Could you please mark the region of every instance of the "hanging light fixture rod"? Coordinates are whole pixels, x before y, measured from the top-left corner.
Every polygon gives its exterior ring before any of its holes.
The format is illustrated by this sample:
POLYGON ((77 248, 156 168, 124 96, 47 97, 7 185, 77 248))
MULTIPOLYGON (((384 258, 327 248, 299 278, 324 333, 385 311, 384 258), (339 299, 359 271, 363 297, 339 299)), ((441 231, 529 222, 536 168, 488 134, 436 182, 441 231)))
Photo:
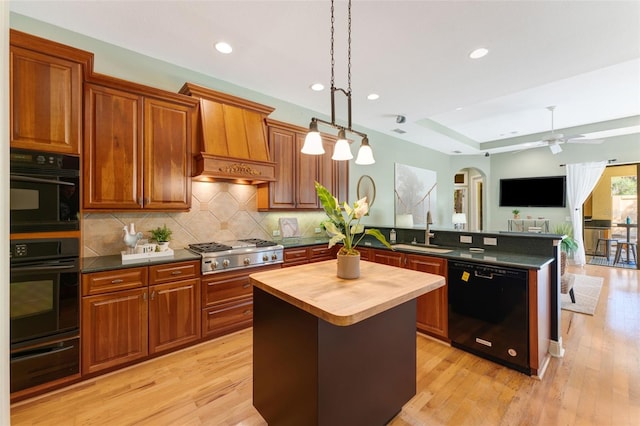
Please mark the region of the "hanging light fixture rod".
POLYGON ((351 0, 348 1, 348 36, 347 75, 348 85, 346 90, 344 89, 335 87, 335 73, 334 69, 335 65, 334 46, 335 22, 335 15, 334 0, 331 0, 331 35, 330 42, 331 70, 331 82, 330 86, 331 96, 331 122, 313 117, 309 126, 309 132, 306 137, 304 145, 301 152, 306 154, 317 155, 324 154, 324 149, 322 145, 322 140, 318 128, 318 122, 334 128, 339 131, 332 159, 341 161, 353 158, 349 147, 349 143, 346 139, 345 133, 349 132, 362 137, 362 141, 355 164, 367 165, 375 163, 372 150, 369 145, 367 134, 352 129, 352 102, 351 79, 351 0), (347 102, 347 127, 343 126, 336 123, 336 107, 335 96, 336 92, 340 92, 345 95, 347 102))

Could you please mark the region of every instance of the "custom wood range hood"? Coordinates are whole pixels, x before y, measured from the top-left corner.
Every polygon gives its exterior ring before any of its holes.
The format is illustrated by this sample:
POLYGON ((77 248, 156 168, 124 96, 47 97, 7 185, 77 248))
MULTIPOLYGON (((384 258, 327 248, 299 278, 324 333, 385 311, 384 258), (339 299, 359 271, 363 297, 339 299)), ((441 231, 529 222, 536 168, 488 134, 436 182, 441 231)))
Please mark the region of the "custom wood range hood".
POLYGON ((265 119, 275 109, 273 108, 190 83, 185 83, 179 92, 199 99, 199 110, 196 128, 196 135, 193 150, 194 155, 192 168, 194 180, 209 181, 221 180, 242 183, 259 184, 275 180, 275 163, 270 160, 265 119))

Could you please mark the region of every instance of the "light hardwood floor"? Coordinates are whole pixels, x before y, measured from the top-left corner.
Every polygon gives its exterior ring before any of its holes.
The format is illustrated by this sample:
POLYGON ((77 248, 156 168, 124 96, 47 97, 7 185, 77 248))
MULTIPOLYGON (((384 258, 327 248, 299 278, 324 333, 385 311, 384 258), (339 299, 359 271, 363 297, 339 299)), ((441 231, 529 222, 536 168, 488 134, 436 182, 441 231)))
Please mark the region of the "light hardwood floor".
MULTIPOLYGON (((391 422, 392 426, 423 425, 640 425, 640 275, 638 271, 587 265, 583 268, 570 267, 569 272, 604 277, 604 284, 595 315, 591 316, 562 311, 562 331, 566 352, 564 358, 553 358, 542 381, 535 379, 418 335, 418 363, 417 394, 391 422)), ((266 425, 252 405, 251 377, 252 333, 249 329, 59 391, 13 405, 11 415, 12 425, 266 425)))

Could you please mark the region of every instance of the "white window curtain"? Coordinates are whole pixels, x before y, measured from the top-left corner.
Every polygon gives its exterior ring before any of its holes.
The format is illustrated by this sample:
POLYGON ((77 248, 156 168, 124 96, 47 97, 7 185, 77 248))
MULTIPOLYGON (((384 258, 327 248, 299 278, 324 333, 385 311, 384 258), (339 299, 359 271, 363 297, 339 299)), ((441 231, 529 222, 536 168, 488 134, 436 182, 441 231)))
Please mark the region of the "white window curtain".
POLYGON ((567 198, 571 215, 571 220, 574 233, 574 238, 577 242, 578 248, 574 254, 574 263, 578 265, 584 265, 586 262, 583 237, 583 221, 581 209, 583 204, 596 185, 607 165, 607 161, 598 162, 567 164, 567 198))

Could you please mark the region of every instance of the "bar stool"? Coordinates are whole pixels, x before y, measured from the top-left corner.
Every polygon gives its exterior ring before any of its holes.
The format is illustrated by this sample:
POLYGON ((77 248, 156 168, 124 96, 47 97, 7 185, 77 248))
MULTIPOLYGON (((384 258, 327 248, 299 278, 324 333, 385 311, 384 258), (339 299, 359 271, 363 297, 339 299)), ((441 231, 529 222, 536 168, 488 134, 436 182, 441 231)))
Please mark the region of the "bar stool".
POLYGON ((626 242, 618 242, 617 247, 616 253, 614 261, 614 265, 620 262, 621 255, 623 250, 624 250, 628 257, 630 253, 633 257, 634 263, 637 263, 637 243, 625 241, 626 242))
POLYGON ((614 242, 616 244, 617 252, 619 251, 618 248, 618 240, 616 239, 603 238, 599 238, 596 245, 595 249, 594 256, 599 256, 601 255, 598 255, 598 251, 599 245, 602 241, 605 245, 605 256, 608 262, 609 260, 610 262, 610 257, 611 253, 612 245, 614 242))

